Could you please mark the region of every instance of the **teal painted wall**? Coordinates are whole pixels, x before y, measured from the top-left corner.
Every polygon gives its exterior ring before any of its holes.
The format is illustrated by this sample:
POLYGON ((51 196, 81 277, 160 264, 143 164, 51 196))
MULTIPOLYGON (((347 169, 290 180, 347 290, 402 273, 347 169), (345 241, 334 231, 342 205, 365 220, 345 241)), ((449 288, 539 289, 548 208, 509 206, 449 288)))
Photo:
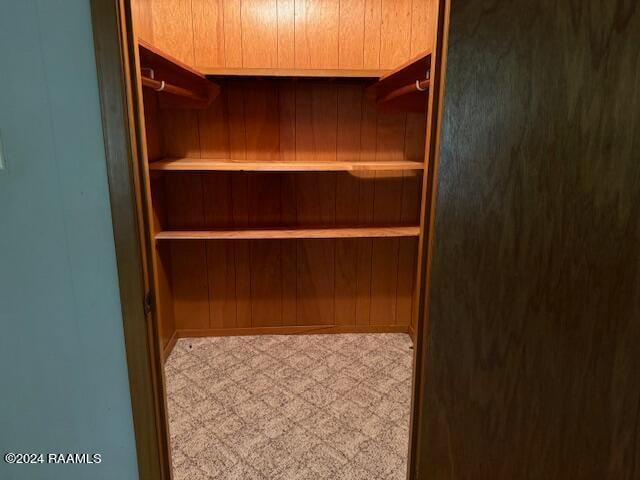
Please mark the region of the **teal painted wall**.
POLYGON ((101 453, 103 460, 99 465, 8 465, 0 458, 0 480, 94 479, 125 480, 137 478, 137 470, 112 229, 92 37, 89 0, 0 0, 0 129, 6 165, 0 176, 0 452, 76 452, 101 453))

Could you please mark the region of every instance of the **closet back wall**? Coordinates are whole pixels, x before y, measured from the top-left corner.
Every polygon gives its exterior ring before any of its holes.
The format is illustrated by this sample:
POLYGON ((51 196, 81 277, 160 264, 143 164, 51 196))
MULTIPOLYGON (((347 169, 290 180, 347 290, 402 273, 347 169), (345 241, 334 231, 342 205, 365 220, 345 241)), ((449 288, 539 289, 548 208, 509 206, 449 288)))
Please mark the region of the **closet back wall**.
MULTIPOLYGON (((340 331, 407 331, 411 318, 417 247, 417 238, 187 241, 159 242, 160 258, 169 277, 173 301, 166 314, 182 334, 211 334, 238 333, 238 328, 295 327, 340 331)), ((150 162, 166 157, 223 158, 269 161, 288 160, 362 161, 391 160, 424 161, 425 114, 379 112, 367 97, 363 84, 346 81, 301 80, 231 79, 220 83, 222 93, 206 111, 159 109, 152 96, 145 104, 150 162)), ((153 173, 153 198, 158 224, 155 230, 191 230, 229 228, 377 225, 418 225, 421 171, 375 172, 257 172, 153 173)), ((171 327, 165 333, 166 341, 171 334, 171 327)))
POLYGON ((433 46, 436 0, 134 0, 134 11, 137 15, 138 35, 143 39, 204 72, 216 68, 341 69, 391 69, 433 46))
MULTIPOLYGON (((409 161, 424 164, 426 113, 391 112, 378 109, 366 90, 385 70, 395 68, 431 48, 435 24, 435 0, 133 0, 140 38, 213 78, 222 90, 211 106, 203 110, 160 108, 155 93, 145 89, 145 112, 149 163, 168 158, 193 158, 301 162, 409 161)), ((387 238, 275 239, 246 240, 157 240, 159 318, 165 347, 174 336, 323 331, 411 331, 418 238, 391 236, 387 238)), ((162 172, 152 169, 151 185, 155 220, 154 232, 219 229, 372 227, 419 226, 422 170, 333 172, 162 172)))

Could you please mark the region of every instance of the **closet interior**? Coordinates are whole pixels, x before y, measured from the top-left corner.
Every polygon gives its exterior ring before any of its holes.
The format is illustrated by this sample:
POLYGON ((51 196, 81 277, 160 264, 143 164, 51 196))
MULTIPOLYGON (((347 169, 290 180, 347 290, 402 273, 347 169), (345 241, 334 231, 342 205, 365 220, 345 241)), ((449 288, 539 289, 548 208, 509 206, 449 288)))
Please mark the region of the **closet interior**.
POLYGON ((415 332, 413 314, 423 172, 427 166, 425 142, 430 55, 434 34, 436 2, 428 0, 378 1, 339 0, 325 1, 137 0, 133 5, 136 18, 147 144, 146 160, 155 249, 156 311, 166 356, 177 338, 187 336, 325 332, 415 332))
POLYGON ((153 248, 154 312, 164 358, 168 358, 179 338, 262 335, 361 333, 403 333, 415 336, 418 242, 423 233, 423 184, 429 161, 425 153, 432 45, 435 40, 437 0, 133 0, 146 143, 142 158, 153 248))

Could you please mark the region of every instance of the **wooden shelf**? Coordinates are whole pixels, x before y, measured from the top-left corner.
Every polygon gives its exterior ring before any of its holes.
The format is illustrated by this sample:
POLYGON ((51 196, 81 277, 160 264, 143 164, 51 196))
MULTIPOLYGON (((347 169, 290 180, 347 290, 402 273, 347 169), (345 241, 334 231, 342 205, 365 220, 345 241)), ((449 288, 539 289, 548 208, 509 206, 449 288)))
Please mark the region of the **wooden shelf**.
POLYGON ((380 107, 387 109, 417 112, 425 112, 427 107, 429 80, 429 74, 431 63, 431 56, 430 52, 424 52, 403 65, 381 77, 379 81, 367 89, 370 95, 380 107))
POLYGON ((206 80, 204 75, 200 72, 147 42, 143 40, 139 39, 138 44, 141 67, 144 68, 164 69, 172 71, 176 74, 180 75, 184 78, 190 78, 197 81, 206 80))
POLYGON ((264 239, 320 239, 343 238, 373 238, 396 237, 418 237, 421 229, 417 226, 398 226, 396 227, 365 227, 301 228, 287 229, 283 228, 273 229, 222 230, 198 231, 162 231, 155 235, 156 240, 231 240, 236 239, 241 240, 264 239))
POLYGON ((388 74, 391 70, 369 69, 287 69, 265 68, 229 68, 207 67, 200 67, 201 71, 208 76, 233 76, 245 77, 249 76, 268 77, 284 77, 337 78, 349 78, 378 79, 388 74))
POLYGON ((139 39, 138 44, 143 87, 159 92, 160 106, 174 108, 207 108, 211 102, 220 92, 220 87, 208 79, 201 73, 150 44, 139 39))
POLYGON ((268 171, 276 172, 283 171, 369 171, 389 171, 412 170, 423 170, 425 165, 421 162, 405 161, 272 161, 254 161, 223 159, 183 158, 165 159, 149 163, 150 170, 159 171, 268 171))

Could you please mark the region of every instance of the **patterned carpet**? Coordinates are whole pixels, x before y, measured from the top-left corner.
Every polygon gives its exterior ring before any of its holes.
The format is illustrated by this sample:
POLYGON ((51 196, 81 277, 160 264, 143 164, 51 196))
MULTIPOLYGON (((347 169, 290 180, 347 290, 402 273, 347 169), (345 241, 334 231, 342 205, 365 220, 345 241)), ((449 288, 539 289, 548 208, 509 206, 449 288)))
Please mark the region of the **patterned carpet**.
POLYGON ((411 340, 406 334, 345 334, 341 335, 317 335, 190 338, 179 340, 166 364, 166 373, 174 480, 220 479, 225 480, 323 480, 404 480, 408 442, 412 357, 411 340))

